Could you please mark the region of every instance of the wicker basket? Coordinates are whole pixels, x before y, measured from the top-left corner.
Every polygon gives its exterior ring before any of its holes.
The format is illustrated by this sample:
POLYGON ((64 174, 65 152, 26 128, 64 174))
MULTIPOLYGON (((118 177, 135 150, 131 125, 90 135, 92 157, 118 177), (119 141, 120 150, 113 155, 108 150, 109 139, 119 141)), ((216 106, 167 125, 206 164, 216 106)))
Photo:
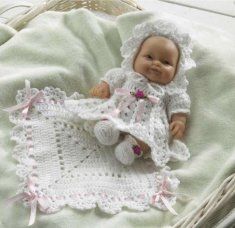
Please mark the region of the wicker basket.
MULTIPOLYGON (((27 10, 24 10, 24 12, 7 21, 6 24, 13 28, 17 30, 21 30, 26 24, 38 15, 46 11, 52 10, 55 11, 66 11, 83 7, 88 9, 106 13, 110 15, 118 16, 124 13, 133 11, 144 10, 133 0, 49 0, 41 4, 35 6, 29 5, 18 5, 27 7, 27 10)), ((215 211, 219 209, 235 195, 235 174, 232 174, 214 191, 210 194, 206 200, 197 208, 185 217, 176 223, 173 227, 176 228, 183 228, 204 227, 203 223, 207 220, 213 215, 215 211)), ((4 9, 0 14, 5 12, 13 8, 17 7, 17 5, 14 5, 4 9)), ((205 228, 209 228, 208 226, 205 228)))
POLYGON ((214 216, 215 211, 221 209, 223 205, 227 203, 231 203, 230 200, 234 197, 235 193, 235 174, 231 174, 228 178, 227 177, 221 185, 208 196, 202 204, 191 213, 184 218, 182 219, 173 226, 175 228, 187 228, 200 227, 211 228, 207 226, 204 226, 205 222, 210 219, 211 216, 214 216))
MULTIPOLYGON (((6 24, 13 28, 17 30, 21 30, 26 24, 38 15, 46 11, 52 10, 53 11, 68 11, 72 9, 84 8, 105 13, 116 16, 132 11, 142 10, 134 0, 47 0, 42 3, 35 6, 24 4, 17 5, 20 7, 26 7, 27 9, 21 14, 19 14, 15 17, 7 21, 6 24)), ((14 4, 5 9, 0 12, 2 14, 11 9, 18 6, 14 4)))

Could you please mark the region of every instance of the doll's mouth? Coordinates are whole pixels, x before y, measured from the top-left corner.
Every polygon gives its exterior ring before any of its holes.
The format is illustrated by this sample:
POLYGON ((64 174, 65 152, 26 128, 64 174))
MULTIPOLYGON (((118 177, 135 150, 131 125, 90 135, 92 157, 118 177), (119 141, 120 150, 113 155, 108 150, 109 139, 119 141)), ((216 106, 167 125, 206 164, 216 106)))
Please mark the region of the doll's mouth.
POLYGON ((157 69, 150 69, 153 73, 159 75, 161 72, 157 69))

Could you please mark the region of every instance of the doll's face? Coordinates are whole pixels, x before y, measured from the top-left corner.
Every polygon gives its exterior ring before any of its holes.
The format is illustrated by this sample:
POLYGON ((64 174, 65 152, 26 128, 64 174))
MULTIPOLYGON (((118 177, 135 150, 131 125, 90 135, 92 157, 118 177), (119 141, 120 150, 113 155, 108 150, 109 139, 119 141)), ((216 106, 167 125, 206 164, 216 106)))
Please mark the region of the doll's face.
POLYGON ((136 56, 133 64, 133 68, 136 72, 141 74, 147 78, 148 80, 156 83, 165 85, 172 81, 176 72, 179 56, 179 52, 177 47, 173 41, 164 37, 157 36, 153 36, 146 39, 142 44, 136 56))

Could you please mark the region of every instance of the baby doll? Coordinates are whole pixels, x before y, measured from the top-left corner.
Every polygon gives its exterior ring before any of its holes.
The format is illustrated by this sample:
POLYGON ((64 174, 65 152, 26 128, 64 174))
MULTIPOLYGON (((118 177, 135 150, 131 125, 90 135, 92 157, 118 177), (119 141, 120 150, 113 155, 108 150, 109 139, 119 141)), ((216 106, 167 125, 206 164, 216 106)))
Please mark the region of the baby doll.
POLYGON ((99 97, 76 100, 69 100, 65 101, 65 108, 71 113, 85 121, 84 128, 97 138, 100 143, 106 145, 115 145, 115 156, 122 163, 126 165, 131 165, 135 158, 145 155, 146 158, 149 153, 156 166, 163 167, 170 160, 187 160, 189 156, 188 150, 185 144, 181 140, 185 132, 186 122, 186 118, 190 111, 190 99, 186 92, 188 82, 185 75, 186 71, 195 65, 194 61, 190 58, 191 48, 191 44, 189 35, 180 31, 174 24, 165 20, 156 20, 158 21, 146 22, 138 25, 134 28, 132 36, 125 42, 121 48, 121 53, 124 58, 121 67, 109 70, 98 85, 91 89, 90 94, 94 97, 99 97))
MULTIPOLYGON (((145 77, 149 83, 151 82, 162 85, 165 85, 171 82, 176 74, 179 57, 179 51, 177 45, 170 39, 160 36, 153 35, 146 38, 141 45, 134 59, 133 66, 134 71, 139 74, 137 77, 145 77)), ((150 149, 148 145, 135 137, 132 137, 132 143, 135 147, 134 152, 129 150, 130 146, 126 142, 122 142, 115 150, 116 157, 124 164, 132 163, 135 157, 134 154, 140 155, 147 152, 150 149)), ((104 145, 111 145, 116 143, 119 138, 119 131, 117 131, 111 121, 107 120, 103 120, 95 125, 94 132, 97 139, 104 145)), ((185 130, 186 120, 186 113, 175 113, 171 115, 170 124, 170 130, 173 137, 177 139, 182 139, 185 130)), ((91 96, 101 98, 101 99, 110 98, 110 91, 109 80, 102 79, 102 82, 91 89, 90 92, 91 96)), ((142 90, 139 90, 139 94, 141 97, 142 90)))

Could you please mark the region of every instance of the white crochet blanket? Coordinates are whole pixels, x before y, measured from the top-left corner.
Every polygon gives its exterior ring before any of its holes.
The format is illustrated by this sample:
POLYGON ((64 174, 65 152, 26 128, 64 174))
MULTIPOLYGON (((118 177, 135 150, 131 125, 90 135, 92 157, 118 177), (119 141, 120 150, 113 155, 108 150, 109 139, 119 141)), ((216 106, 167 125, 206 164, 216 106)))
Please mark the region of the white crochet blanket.
POLYGON ((112 148, 101 145, 85 131, 76 122, 68 121, 52 117, 44 117, 35 107, 35 105, 45 103, 63 103, 67 98, 65 93, 59 89, 48 87, 40 92, 36 88, 30 89, 29 82, 26 82, 26 88, 22 90, 18 91, 16 98, 18 105, 11 113, 10 120, 16 125, 13 130, 11 138, 17 142, 17 146, 15 147, 14 156, 19 162, 17 173, 23 180, 22 185, 18 192, 20 194, 25 193, 24 201, 26 205, 31 206, 34 199, 39 205, 40 210, 46 213, 56 212, 66 205, 83 210, 93 208, 97 206, 103 211, 107 213, 114 214, 120 212, 123 206, 133 209, 141 211, 149 209, 150 205, 164 210, 169 209, 173 214, 175 212, 172 207, 176 200, 175 191, 179 184, 179 180, 173 176, 167 168, 158 172, 156 171, 156 167, 150 159, 139 159, 130 167, 123 166, 115 157, 112 148))

